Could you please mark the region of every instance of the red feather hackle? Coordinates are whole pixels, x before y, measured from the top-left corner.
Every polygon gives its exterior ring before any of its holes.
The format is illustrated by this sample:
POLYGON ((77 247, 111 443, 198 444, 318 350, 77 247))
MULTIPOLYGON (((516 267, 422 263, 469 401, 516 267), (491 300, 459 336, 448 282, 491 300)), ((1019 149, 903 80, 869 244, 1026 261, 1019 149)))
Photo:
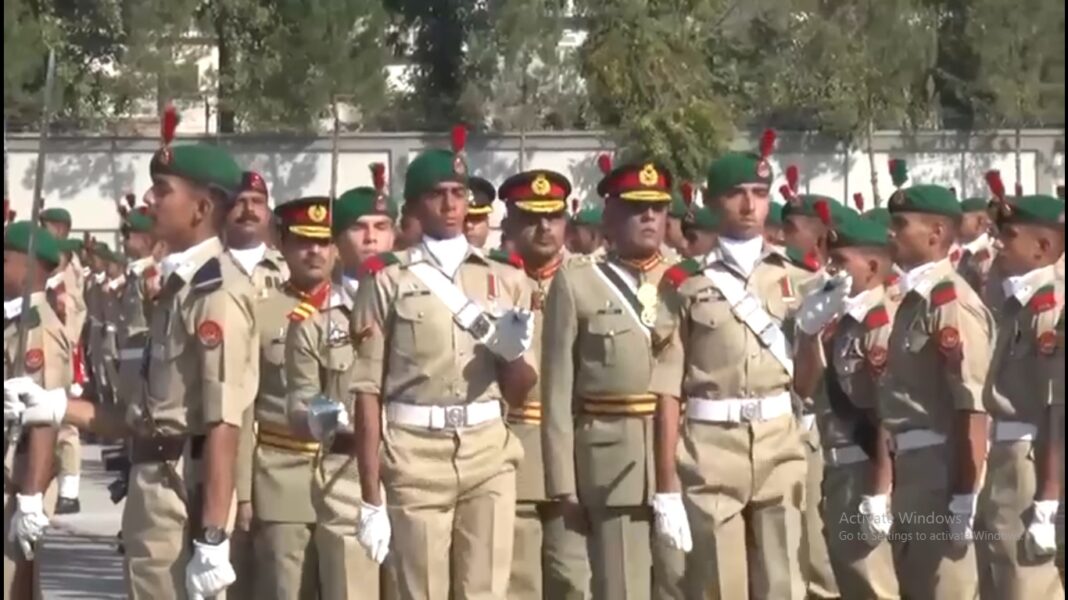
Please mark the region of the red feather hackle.
POLYGON ((784 184, 778 189, 783 198, 788 201, 793 201, 796 196, 794 192, 788 184, 784 184))
POLYGON ((792 192, 796 194, 799 188, 799 168, 795 165, 789 165, 786 170, 785 177, 786 175, 787 184, 792 192))
POLYGON ((774 148, 777 135, 774 129, 768 128, 763 133, 761 137, 760 148, 760 155, 762 159, 767 159, 771 154, 774 148))
POLYGON ((831 227, 832 223, 830 207, 825 200, 816 201, 814 208, 822 223, 826 226, 831 227))
POLYGON ((993 196, 1000 201, 1004 201, 1005 197, 1005 187, 1001 177, 1000 171, 996 170, 990 170, 985 175, 985 179, 990 190, 993 196))
POLYGON ((161 137, 163 145, 167 146, 173 141, 179 121, 179 116, 177 110, 173 104, 169 103, 164 110, 161 122, 161 137))
POLYGON ((606 175, 610 173, 612 169, 612 157, 608 154, 602 154, 598 156, 597 161, 598 167, 602 174, 606 175))
POLYGON ((454 153, 462 153, 465 149, 467 138, 467 130, 465 125, 461 124, 457 124, 452 127, 451 134, 451 146, 454 153))
POLYGON ((854 204, 859 212, 864 212, 864 198, 862 193, 857 192, 853 194, 853 198, 854 204))
POLYGON ((382 163, 371 163, 370 168, 372 175, 373 186, 379 193, 385 189, 385 165, 382 163))
POLYGON ((694 187, 692 183, 688 181, 681 183, 681 191, 682 197, 686 205, 689 206, 693 204, 694 198, 694 187))

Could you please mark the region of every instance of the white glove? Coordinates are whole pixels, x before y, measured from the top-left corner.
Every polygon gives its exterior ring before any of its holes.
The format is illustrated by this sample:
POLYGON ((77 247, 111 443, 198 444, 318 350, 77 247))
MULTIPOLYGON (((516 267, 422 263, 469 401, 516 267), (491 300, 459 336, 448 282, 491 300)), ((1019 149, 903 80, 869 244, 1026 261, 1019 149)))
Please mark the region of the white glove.
POLYGON ((957 546, 965 546, 973 541, 974 535, 973 528, 977 499, 977 494, 958 494, 953 496, 949 505, 950 519, 950 529, 951 539, 957 546))
POLYGON ((1055 519, 1059 506, 1059 500, 1034 501, 1031 519, 1026 529, 1025 544, 1030 556, 1036 559, 1054 554, 1057 548, 1055 519))
POLYGON ((384 562, 389 552, 391 537, 391 526, 385 505, 377 506, 361 501, 359 522, 357 532, 357 539, 367 552, 370 558, 380 565, 384 562))
POLYGON ((185 569, 185 585, 189 600, 200 600, 213 597, 222 592, 236 580, 236 574, 230 562, 230 545, 228 539, 217 545, 206 544, 193 540, 194 552, 185 569))
POLYGON ((48 517, 44 514, 42 494, 38 493, 31 495, 23 495, 19 494, 16 496, 17 506, 10 523, 9 540, 18 543, 23 556, 27 561, 32 561, 35 555, 34 546, 42 536, 49 523, 48 517))
POLYGON ((653 495, 652 504, 655 520, 654 525, 656 534, 668 547, 688 553, 693 547, 691 532, 681 493, 657 493, 653 495))
POLYGON ((494 332, 485 344, 492 352, 504 360, 509 362, 517 359, 532 346, 534 330, 534 315, 531 311, 519 308, 506 311, 497 319, 494 332))
POLYGON ((65 389, 59 388, 45 390, 29 377, 18 377, 4 381, 5 422, 11 414, 21 419, 21 425, 27 426, 38 425, 49 425, 58 426, 62 424, 67 406, 67 393, 65 389))
POLYGON ((827 280, 825 284, 813 293, 806 296, 798 313, 797 322, 800 329, 807 334, 813 335, 819 332, 844 311, 845 301, 852 288, 852 278, 843 271, 827 280))
POLYGON ((885 493, 875 495, 862 495, 858 510, 861 516, 860 530, 864 540, 874 547, 880 543, 889 534, 892 524, 892 515, 889 509, 889 497, 885 493))
POLYGON ((331 418, 325 419, 321 412, 311 409, 307 411, 307 424, 310 432, 316 440, 321 441, 327 437, 340 427, 348 427, 351 421, 344 405, 338 404, 336 408, 336 421, 331 418), (327 421, 330 423, 323 423, 327 421))

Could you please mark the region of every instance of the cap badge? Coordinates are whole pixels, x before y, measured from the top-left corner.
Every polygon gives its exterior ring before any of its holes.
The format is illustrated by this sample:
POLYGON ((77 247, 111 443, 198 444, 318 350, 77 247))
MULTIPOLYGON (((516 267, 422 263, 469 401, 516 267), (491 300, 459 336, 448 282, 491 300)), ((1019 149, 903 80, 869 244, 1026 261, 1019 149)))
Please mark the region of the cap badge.
POLYGON ((320 223, 326 220, 328 211, 323 205, 315 204, 308 208, 307 213, 310 220, 316 223, 320 223))
POLYGON ((659 181, 659 175, 655 166, 651 163, 646 163, 639 174, 639 182, 643 185, 649 187, 656 186, 659 181))
POLYGON ((758 177, 763 178, 767 178, 771 176, 771 168, 769 164, 766 160, 762 159, 757 162, 756 168, 756 173, 758 177))
POLYGON ((462 156, 458 155, 454 157, 453 166, 454 174, 461 176, 466 176, 467 172, 467 167, 465 162, 462 156))
POLYGON ((547 196, 551 191, 551 185, 548 179, 543 174, 539 174, 531 183, 531 191, 538 196, 547 196))

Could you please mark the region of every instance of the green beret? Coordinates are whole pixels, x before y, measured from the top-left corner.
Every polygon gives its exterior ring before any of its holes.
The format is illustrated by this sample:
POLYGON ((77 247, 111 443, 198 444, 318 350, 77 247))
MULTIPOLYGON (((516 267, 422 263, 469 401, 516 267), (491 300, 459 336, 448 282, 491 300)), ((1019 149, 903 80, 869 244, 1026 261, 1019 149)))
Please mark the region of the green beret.
POLYGON ((847 215, 856 215, 855 211, 837 200, 828 196, 813 194, 800 194, 795 201, 789 202, 782 207, 782 218, 784 221, 791 216, 803 216, 815 218, 819 218, 816 208, 817 203, 824 202, 830 207, 832 219, 836 221, 841 217, 847 215))
POLYGON ((396 207, 390 200, 371 187, 364 186, 351 189, 343 193, 334 203, 333 209, 332 234, 337 235, 346 230, 364 216, 371 215, 380 215, 395 218, 397 212, 396 207))
POLYGON ((83 240, 79 238, 68 238, 61 240, 57 240, 57 242, 60 252, 71 253, 80 252, 84 246, 83 240))
POLYGON ((436 185, 443 182, 455 182, 467 184, 468 180, 466 164, 462 157, 449 150, 439 149, 433 149, 424 152, 417 156, 410 164, 405 175, 404 197, 406 201, 414 200, 431 189, 436 185))
POLYGON ((103 259, 107 260, 111 252, 110 248, 107 243, 101 242, 95 242, 92 247, 91 252, 95 255, 103 259))
POLYGON ((888 243, 888 233, 887 228, 874 220, 863 218, 855 213, 851 215, 846 215, 835 220, 834 226, 828 235, 829 246, 833 248, 856 247, 885 247, 888 243))
POLYGON ((676 191, 672 193, 671 205, 670 203, 668 214, 671 218, 684 219, 689 212, 689 207, 680 192, 676 191))
POLYGON ((759 183, 770 185, 774 176, 769 163, 758 155, 753 153, 729 152, 711 164, 707 173, 707 188, 706 198, 717 198, 731 189, 742 184, 759 183))
POLYGON ((153 157, 150 166, 150 172, 153 177, 160 175, 174 175, 202 185, 218 188, 232 197, 242 188, 243 172, 229 152, 218 146, 203 144, 186 144, 164 147, 157 151, 153 157))
POLYGON ((899 190, 892 195, 889 201, 889 209, 891 213, 907 212, 932 214, 956 218, 961 216, 961 204, 950 189, 937 185, 927 184, 923 185, 916 185, 899 190))
POLYGON ((73 222, 70 213, 66 209, 60 208, 50 208, 42 210, 39 214, 39 220, 43 223, 48 222, 65 224, 69 226, 73 222))
POLYGON ((1031 195, 1013 198, 1012 200, 994 205, 998 225, 1013 224, 1029 224, 1060 228, 1064 228, 1065 201, 1056 197, 1047 195, 1031 195))
POLYGON ((876 207, 862 214, 863 218, 873 221, 887 228, 890 226, 891 218, 889 210, 884 207, 876 207))
POLYGON ((687 214, 683 226, 705 231, 717 231, 720 224, 720 219, 718 213, 708 206, 703 206, 687 214))
POLYGON ((583 209, 577 212, 572 219, 572 223, 579 225, 599 227, 603 224, 603 208, 596 206, 583 209))
POLYGON ((46 229, 29 221, 19 221, 8 226, 4 233, 4 248, 24 253, 28 253, 31 233, 34 237, 34 254, 37 259, 54 266, 60 263, 60 251, 57 239, 46 229))
POLYGON ((963 213, 986 212, 990 201, 986 198, 975 197, 973 198, 967 198, 961 202, 961 209, 963 213))
POLYGON ((769 211, 765 223, 766 226, 776 226, 781 227, 783 224, 783 218, 784 206, 780 204, 772 202, 769 206, 769 211))
POLYGON ((149 233, 153 230, 154 224, 153 218, 140 211, 133 211, 128 216, 124 225, 125 229, 130 232, 149 233))

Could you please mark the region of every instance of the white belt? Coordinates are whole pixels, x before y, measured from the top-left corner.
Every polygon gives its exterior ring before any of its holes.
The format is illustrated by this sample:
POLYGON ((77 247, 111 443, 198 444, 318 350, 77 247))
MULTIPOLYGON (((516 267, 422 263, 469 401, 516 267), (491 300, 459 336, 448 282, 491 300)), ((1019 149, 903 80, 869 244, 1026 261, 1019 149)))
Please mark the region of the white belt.
POLYGON ((1029 423, 1014 421, 1003 421, 999 420, 994 422, 991 434, 991 438, 993 442, 1005 442, 1032 441, 1037 437, 1038 427, 1029 423))
POLYGON ((120 361, 137 360, 141 360, 144 356, 144 348, 129 348, 118 351, 118 358, 120 361))
POLYGON ((859 445, 849 445, 844 447, 828 448, 824 449, 823 454, 825 462, 832 466, 843 466, 868 461, 869 457, 859 445))
POLYGON ((386 407, 386 418, 389 422, 410 426, 423 427, 431 430, 458 429, 477 425, 502 418, 501 404, 495 400, 467 404, 443 406, 433 405, 418 405, 399 402, 387 402, 386 407))
POLYGON ((744 399, 721 399, 687 398, 686 409, 687 418, 699 421, 717 423, 740 423, 754 421, 767 421, 793 412, 792 399, 789 392, 785 392, 764 398, 744 399))
POLYGON ((800 421, 802 428, 806 431, 812 431, 815 424, 816 415, 809 413, 801 414, 800 421))
POLYGON ((905 451, 930 447, 944 444, 946 440, 945 436, 934 431, 926 429, 915 429, 895 435, 895 442, 896 450, 900 452, 905 451))

